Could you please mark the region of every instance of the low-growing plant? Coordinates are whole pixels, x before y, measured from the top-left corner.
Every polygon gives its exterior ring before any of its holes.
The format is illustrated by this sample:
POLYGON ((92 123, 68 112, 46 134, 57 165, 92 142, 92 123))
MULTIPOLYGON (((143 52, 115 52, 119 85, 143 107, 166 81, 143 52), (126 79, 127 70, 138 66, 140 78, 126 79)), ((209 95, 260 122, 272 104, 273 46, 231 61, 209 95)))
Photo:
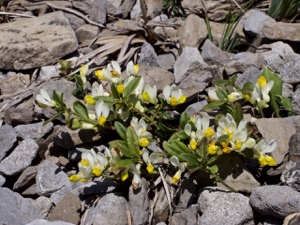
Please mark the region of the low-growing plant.
POLYGON ((235 86, 234 79, 219 81, 216 88, 208 93, 210 103, 206 106, 206 110, 222 107, 225 111, 212 120, 205 116, 195 115, 190 116, 185 112, 180 113, 180 119, 174 118, 171 113, 186 101, 186 97, 176 85, 166 85, 160 95, 155 85, 145 84, 144 78, 138 75, 138 65, 129 62, 126 68, 127 76, 123 77, 120 66, 116 61, 112 61, 106 68, 94 72, 95 77, 100 81, 109 81, 110 89, 105 88, 101 83, 94 83, 90 91, 85 87, 87 70, 87 66, 83 66, 80 75, 76 75, 77 90, 74 94, 79 98, 73 104, 73 108, 67 107, 64 101, 63 93, 59 94, 54 89, 52 97, 42 88, 36 98, 37 104, 41 107, 51 107, 58 113, 46 122, 52 121, 59 116, 64 115, 67 126, 72 130, 81 129, 91 129, 100 133, 110 131, 115 133, 116 138, 109 141, 104 151, 97 151, 93 149, 87 149, 82 153, 81 160, 78 164, 78 173, 70 176, 71 181, 87 181, 95 177, 103 176, 113 178, 121 182, 131 178, 134 189, 140 187, 142 175, 148 178, 159 176, 161 171, 172 173, 170 183, 177 184, 182 178, 183 174, 187 172, 190 174, 199 170, 210 174, 212 179, 221 182, 229 188, 218 175, 218 166, 217 162, 222 156, 234 153, 257 160, 261 166, 275 166, 276 162, 270 154, 276 147, 276 141, 259 138, 253 131, 253 127, 243 116, 243 110, 238 101, 243 100, 250 103, 260 111, 270 105, 277 113, 281 106, 274 98, 285 99, 273 88, 278 86, 279 80, 266 68, 256 84, 246 83, 242 89, 235 86), (154 144, 159 148, 149 147, 154 144))
POLYGON ((288 0, 290 1, 282 0, 271 0, 273 1, 268 1, 270 2, 269 6, 268 15, 273 18, 277 20, 280 20, 293 21, 295 17, 299 14, 300 1, 298 0, 288 0))

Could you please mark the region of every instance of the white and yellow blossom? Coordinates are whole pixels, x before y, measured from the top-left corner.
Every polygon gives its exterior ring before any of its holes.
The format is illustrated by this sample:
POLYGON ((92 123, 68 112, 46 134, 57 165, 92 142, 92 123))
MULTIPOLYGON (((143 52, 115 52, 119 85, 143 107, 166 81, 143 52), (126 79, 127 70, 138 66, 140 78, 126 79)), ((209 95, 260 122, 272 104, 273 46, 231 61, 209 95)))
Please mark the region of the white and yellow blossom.
POLYGON ((143 148, 142 153, 142 157, 143 161, 147 164, 147 166, 146 168, 149 174, 153 174, 153 173, 155 169, 156 164, 161 163, 163 158, 163 157, 162 153, 158 152, 154 152, 150 154, 148 150, 145 148, 143 148))
POLYGON ((163 90, 163 94, 164 98, 167 102, 169 104, 172 106, 177 106, 178 104, 182 104, 186 101, 186 97, 187 96, 183 95, 182 90, 178 88, 175 84, 171 85, 166 85, 163 90))
POLYGON ((258 106, 260 108, 266 108, 268 107, 268 103, 270 100, 270 98, 269 93, 272 88, 274 84, 274 82, 275 81, 271 80, 267 83, 267 82, 264 76, 260 76, 256 84, 255 85, 254 89, 250 95, 248 93, 248 95, 246 94, 245 98, 253 104, 258 106))
POLYGON ((157 104, 158 103, 157 92, 157 88, 155 84, 153 87, 148 84, 146 85, 145 85, 144 89, 141 95, 141 97, 142 101, 147 102, 154 104, 157 104))
POLYGON ((181 178, 182 173, 186 170, 186 163, 180 163, 178 158, 176 156, 172 156, 169 160, 170 162, 174 167, 178 168, 178 170, 172 178, 172 182, 173 184, 178 183, 178 182, 181 178))
POLYGON ((134 190, 141 187, 141 174, 140 170, 141 168, 141 164, 137 163, 139 164, 133 165, 125 169, 121 172, 121 180, 124 181, 128 179, 129 175, 129 173, 133 173, 132 186, 134 190))
POLYGON ((268 142, 267 140, 263 139, 261 141, 256 144, 254 148, 258 151, 258 160, 261 165, 264 166, 268 165, 269 166, 274 166, 276 165, 276 161, 274 160, 275 159, 266 153, 272 153, 277 146, 277 142, 274 139, 268 142))
POLYGON ((105 123, 109 114, 110 110, 109 106, 102 101, 104 100, 99 100, 96 104, 95 108, 97 119, 97 123, 101 126, 103 126, 105 123))
POLYGON ((87 80, 86 77, 89 69, 88 65, 82 65, 80 69, 80 77, 83 83, 85 84, 87 80))
POLYGON ((38 105, 42 108, 52 107, 56 107, 56 102, 53 100, 45 89, 41 88, 40 90, 40 94, 36 95, 36 98, 35 98, 38 105))
POLYGON ((216 92, 216 90, 214 87, 213 89, 209 89, 208 92, 208 96, 207 101, 210 102, 219 101, 221 100, 218 96, 216 92))
POLYGON ((139 65, 137 64, 134 65, 132 61, 131 61, 127 64, 126 69, 128 77, 129 76, 133 76, 131 75, 136 76, 138 73, 139 69, 139 65))
POLYGON ((117 61, 113 61, 109 64, 108 64, 107 68, 105 68, 101 70, 96 70, 94 73, 97 77, 99 80, 108 81, 113 83, 116 84, 120 83, 121 79, 121 69, 119 64, 117 61))
POLYGON ((139 141, 139 145, 142 147, 147 147, 149 143, 149 141, 152 137, 152 134, 148 131, 147 130, 147 125, 145 121, 141 118, 139 121, 138 118, 134 117, 133 117, 130 123, 130 124, 134 129, 138 137, 139 141))
POLYGON ((228 101, 230 102, 234 102, 238 100, 243 99, 244 97, 243 93, 239 91, 234 88, 234 91, 229 94, 228 94, 227 98, 228 96, 228 101))
POLYGON ((82 181, 80 182, 85 182, 92 178, 96 176, 96 177, 101 176, 102 173, 106 167, 108 163, 108 161, 105 155, 99 152, 97 154, 93 149, 91 150, 87 150, 82 153, 82 158, 78 165, 79 171, 79 173, 74 175, 70 176, 69 180, 73 182, 82 181))
POLYGON ((108 92, 104 90, 103 85, 96 82, 94 82, 92 86, 91 93, 90 95, 86 95, 85 98, 86 102, 91 105, 95 105, 96 104, 96 100, 95 102, 94 97, 101 96, 109 96, 109 93, 108 92))

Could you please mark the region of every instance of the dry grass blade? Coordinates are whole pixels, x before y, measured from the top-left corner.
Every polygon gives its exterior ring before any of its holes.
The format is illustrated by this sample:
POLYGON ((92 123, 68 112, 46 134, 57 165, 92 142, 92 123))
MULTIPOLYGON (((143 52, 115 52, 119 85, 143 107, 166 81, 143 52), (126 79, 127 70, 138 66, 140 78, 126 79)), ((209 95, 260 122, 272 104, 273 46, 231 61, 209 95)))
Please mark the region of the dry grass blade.
POLYGON ((125 54, 123 58, 120 59, 119 63, 121 64, 125 63, 126 64, 125 62, 132 58, 135 53, 142 47, 140 46, 138 47, 132 48, 125 54))
POLYGON ((119 55, 117 60, 120 64, 120 59, 123 58, 132 40, 135 36, 135 34, 134 34, 130 36, 129 36, 124 43, 124 45, 122 47, 119 55))
POLYGON ((156 21, 149 21, 147 24, 147 26, 154 27, 172 27, 177 28, 181 26, 180 24, 172 22, 168 22, 156 21))
POLYGON ((33 18, 37 16, 35 16, 29 15, 16 13, 4 12, 0 12, 0 15, 14 16, 21 17, 33 18))

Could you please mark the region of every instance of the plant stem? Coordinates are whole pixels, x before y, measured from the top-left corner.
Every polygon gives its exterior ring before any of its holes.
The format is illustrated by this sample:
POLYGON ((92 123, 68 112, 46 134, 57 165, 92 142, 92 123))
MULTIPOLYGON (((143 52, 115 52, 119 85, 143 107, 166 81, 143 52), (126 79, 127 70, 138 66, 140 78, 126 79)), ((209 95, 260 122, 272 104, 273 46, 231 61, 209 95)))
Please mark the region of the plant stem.
MULTIPOLYGON (((227 184, 216 174, 211 174, 216 180, 222 184, 231 191, 233 192, 237 192, 237 190, 236 190, 227 184)), ((211 173, 210 170, 209 172, 211 173)))

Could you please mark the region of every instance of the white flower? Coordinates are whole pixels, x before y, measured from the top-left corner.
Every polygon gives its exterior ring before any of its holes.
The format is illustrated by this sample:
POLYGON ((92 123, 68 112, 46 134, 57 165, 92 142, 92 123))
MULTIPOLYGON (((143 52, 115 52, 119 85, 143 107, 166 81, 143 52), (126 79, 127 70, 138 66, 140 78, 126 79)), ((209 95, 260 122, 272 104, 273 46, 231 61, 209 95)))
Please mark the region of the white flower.
POLYGON ((258 107, 261 108, 267 108, 268 106, 268 104, 267 104, 270 100, 270 98, 269 93, 272 88, 274 84, 274 82, 275 81, 271 80, 267 83, 265 78, 264 76, 260 76, 260 77, 255 85, 254 89, 251 94, 251 95, 246 97, 246 99, 250 101, 253 104, 258 104, 258 107))
POLYGON ((238 91, 235 89, 233 89, 235 90, 228 95, 228 99, 230 102, 234 102, 238 100, 243 99, 244 97, 243 93, 238 91))
POLYGON ((164 97, 168 104, 172 105, 170 106, 175 106, 179 104, 183 104, 186 100, 186 96, 184 94, 183 96, 182 90, 178 88, 174 83, 172 86, 168 85, 165 86, 163 90, 163 93, 164 97))
POLYGON ((133 76, 137 75, 137 74, 139 70, 139 66, 137 63, 135 66, 131 60, 127 65, 126 69, 128 76, 135 75, 133 76))
POLYGON ((276 164, 274 158, 266 154, 273 152, 276 147, 277 147, 277 143, 274 139, 268 142, 267 140, 263 139, 261 141, 256 144, 254 148, 258 151, 259 158, 258 159, 259 163, 263 166, 267 165, 271 166, 275 166, 276 164))
POLYGON ((82 158, 78 165, 79 169, 79 173, 70 177, 70 180, 74 182, 79 181, 85 182, 86 181, 95 176, 97 177, 100 176, 106 167, 108 163, 108 161, 105 155, 99 152, 96 155, 96 153, 93 149, 91 150, 87 150, 82 153, 82 158))
POLYGON ((95 108, 97 119, 98 124, 101 126, 103 126, 105 123, 109 114, 110 110, 109 106, 102 101, 104 100, 99 100, 96 104, 95 108))
POLYGON ((108 149, 107 146, 104 151, 108 159, 110 164, 113 165, 118 162, 121 158, 121 153, 119 149, 113 147, 112 149, 108 149))
POLYGON ((94 82, 92 86, 92 90, 90 91, 93 92, 89 95, 86 95, 85 97, 85 101, 90 105, 94 105, 96 104, 96 100, 95 102, 94 97, 101 96, 109 96, 109 93, 105 91, 102 85, 103 84, 99 84, 95 82, 94 82))
POLYGON ((139 141, 139 145, 142 147, 147 147, 149 143, 149 139, 153 138, 152 137, 152 134, 148 131, 147 130, 147 126, 146 122, 142 119, 138 120, 138 118, 134 117, 133 117, 130 123, 130 124, 134 129, 138 137, 139 141))
POLYGON ((84 84, 86 83, 86 77, 89 69, 88 65, 82 65, 80 69, 80 75, 81 79, 84 84))
POLYGON ((163 157, 162 153, 158 152, 154 152, 150 154, 149 155, 149 151, 145 148, 143 148, 142 153, 142 158, 147 165, 147 168, 146 168, 150 175, 151 174, 154 172, 155 164, 161 163, 163 159, 163 157))
POLYGON ((148 83, 147 86, 146 84, 142 93, 141 97, 144 102, 149 102, 153 104, 157 104, 158 100, 157 95, 157 88, 155 84, 152 88, 148 83))
POLYGON ((140 187, 141 185, 141 176, 140 172, 141 164, 135 164, 137 165, 132 165, 129 167, 123 170, 121 174, 121 180, 124 181, 129 177, 128 172, 132 173, 133 174, 132 185, 133 189, 136 189, 140 187))
POLYGON ((101 69, 103 70, 98 70, 94 72, 98 79, 111 82, 116 84, 120 83, 121 79, 121 69, 119 63, 116 61, 112 61, 111 64, 108 64, 107 68, 101 69))
POLYGON ((185 170, 186 168, 186 164, 184 163, 180 163, 178 158, 176 156, 172 156, 169 160, 172 165, 177 168, 178 168, 178 170, 172 178, 172 183, 178 183, 178 182, 180 179, 182 174, 185 170))
POLYGON ((50 107, 54 107, 56 106, 56 102, 53 100, 51 98, 47 91, 43 89, 40 89, 40 95, 39 93, 36 97, 37 104, 42 108, 50 107))
POLYGON ((184 129, 186 134, 190 136, 191 137, 190 142, 190 146, 192 150, 195 150, 197 145, 197 142, 201 140, 204 137, 208 138, 212 138, 213 137, 215 132, 214 131, 210 126, 209 128, 209 118, 205 116, 201 117, 202 116, 197 115, 194 123, 197 130, 196 131, 192 131, 192 128, 190 124, 186 124, 185 128, 184 129))
POLYGON ((221 100, 217 95, 215 87, 214 89, 209 89, 208 92, 208 97, 207 101, 210 102, 219 101, 221 100))

